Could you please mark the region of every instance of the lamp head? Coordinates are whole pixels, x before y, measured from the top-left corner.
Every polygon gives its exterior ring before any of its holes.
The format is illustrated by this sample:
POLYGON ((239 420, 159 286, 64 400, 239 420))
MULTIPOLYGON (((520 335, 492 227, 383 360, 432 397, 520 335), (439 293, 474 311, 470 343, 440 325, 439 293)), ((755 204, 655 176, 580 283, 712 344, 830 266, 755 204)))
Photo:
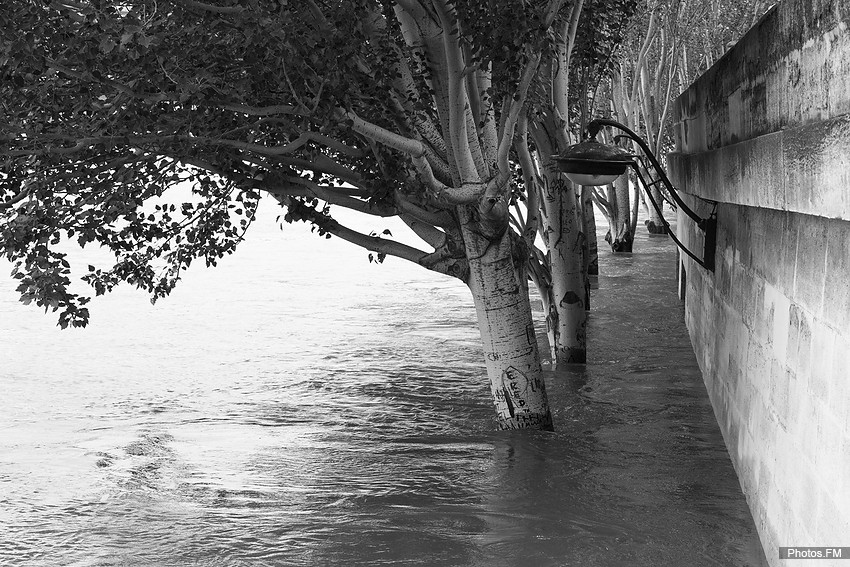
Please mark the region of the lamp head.
POLYGON ((615 146, 599 143, 593 138, 568 147, 560 156, 554 156, 560 170, 564 172, 572 182, 581 185, 604 185, 612 182, 626 171, 627 167, 633 164, 632 156, 624 150, 615 146))

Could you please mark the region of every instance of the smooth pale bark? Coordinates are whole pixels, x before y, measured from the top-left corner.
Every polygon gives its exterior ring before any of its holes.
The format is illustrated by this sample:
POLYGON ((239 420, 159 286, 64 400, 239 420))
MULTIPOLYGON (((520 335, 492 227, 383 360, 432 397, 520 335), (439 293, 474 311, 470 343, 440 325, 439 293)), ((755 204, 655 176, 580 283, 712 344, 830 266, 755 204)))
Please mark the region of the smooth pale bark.
POLYGON ((585 276, 581 246, 584 238, 578 203, 573 186, 556 168, 554 162, 545 166, 547 181, 543 194, 543 205, 546 213, 543 218, 544 229, 549 235, 548 247, 550 262, 552 294, 557 306, 558 319, 555 323, 555 364, 586 363, 586 341, 585 276))
POLYGON ((528 428, 553 430, 553 423, 546 393, 527 288, 520 278, 525 278, 525 269, 516 263, 519 256, 513 253, 512 242, 507 231, 497 240, 485 239, 465 228, 464 235, 469 261, 470 273, 468 283, 475 304, 485 357, 485 361, 499 429, 521 429, 528 428))
POLYGON ((612 218, 612 222, 611 247, 613 252, 632 252, 633 248, 633 240, 634 234, 631 227, 631 216, 629 180, 627 175, 623 175, 614 181, 614 193, 616 197, 615 209, 612 218))
MULTIPOLYGON (((648 218, 645 222, 647 229, 650 234, 667 234, 668 232, 666 225, 653 204, 647 199, 645 199, 645 210, 648 218)), ((649 190, 653 200, 662 208, 664 201, 658 185, 652 185, 649 190)), ((641 167, 644 177, 648 183, 652 183, 656 179, 645 169, 641 167)))

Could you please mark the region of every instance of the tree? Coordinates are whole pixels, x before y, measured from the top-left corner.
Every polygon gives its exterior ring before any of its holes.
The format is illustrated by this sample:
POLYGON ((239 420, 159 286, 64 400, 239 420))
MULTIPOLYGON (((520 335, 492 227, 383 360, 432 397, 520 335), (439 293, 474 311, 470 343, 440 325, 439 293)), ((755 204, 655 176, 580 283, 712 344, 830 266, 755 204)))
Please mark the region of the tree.
POLYGON ((594 263, 590 239, 595 237, 595 225, 588 202, 590 195, 588 188, 575 187, 558 168, 553 158, 580 138, 586 124, 588 100, 594 100, 597 87, 603 80, 617 43, 622 39, 622 30, 635 5, 635 0, 585 0, 574 5, 556 36, 555 47, 542 62, 536 87, 530 94, 533 103, 527 117, 520 120, 519 135, 515 144, 528 196, 527 217, 518 212, 516 225, 532 251, 530 259, 530 275, 540 292, 546 314, 547 332, 553 361, 558 365, 586 362, 586 312, 589 308, 589 273, 594 263), (542 249, 533 247, 535 231, 539 233, 542 249), (571 72, 576 66, 584 72, 571 72))
POLYGON ((0 144, 0 238, 5 256, 14 263, 22 300, 59 312, 60 326, 86 326, 89 298, 70 291, 72 267, 57 246, 71 238, 81 246, 97 243, 116 253, 112 267, 91 266, 83 278, 99 296, 124 281, 150 292, 153 301, 171 292, 183 271, 199 258, 211 265, 235 248, 249 228, 260 197, 274 197, 285 209, 284 220, 311 222, 320 235, 339 237, 372 252, 379 262, 389 254, 464 281, 472 291, 499 428, 552 428, 527 290, 528 240, 509 227, 509 206, 516 192, 511 149, 527 113, 529 88, 562 36, 557 33, 580 9, 561 0, 498 0, 464 3, 441 0, 353 1, 221 0, 214 4, 190 0, 9 0, 0 9, 2 86, 4 130, 0 144), (360 234, 332 217, 334 205, 377 216, 398 216, 424 241, 420 248, 396 242, 390 235, 360 234), (191 184, 193 197, 178 206, 159 199, 181 184, 191 184))
MULTIPOLYGON (((669 124, 672 101, 694 80, 710 66, 769 9, 771 3, 758 0, 723 0, 709 3, 698 0, 645 0, 640 2, 634 15, 629 21, 624 40, 619 46, 619 55, 611 81, 610 100, 613 113, 619 121, 642 135, 661 163, 665 162, 666 154, 673 147, 669 124)), ((622 247, 630 251, 636 214, 631 216, 631 236, 624 228, 629 218, 625 213, 629 206, 623 206, 623 194, 628 198, 626 181, 622 180, 619 186, 608 191, 608 200, 600 200, 612 226, 612 248, 622 247)), ((667 227, 657 210, 643 199, 643 193, 638 191, 647 215, 647 226, 650 233, 666 233, 667 227)), ((649 188, 654 201, 660 205, 666 197, 657 183, 649 188)), ((651 184, 658 179, 639 162, 643 177, 651 184)))

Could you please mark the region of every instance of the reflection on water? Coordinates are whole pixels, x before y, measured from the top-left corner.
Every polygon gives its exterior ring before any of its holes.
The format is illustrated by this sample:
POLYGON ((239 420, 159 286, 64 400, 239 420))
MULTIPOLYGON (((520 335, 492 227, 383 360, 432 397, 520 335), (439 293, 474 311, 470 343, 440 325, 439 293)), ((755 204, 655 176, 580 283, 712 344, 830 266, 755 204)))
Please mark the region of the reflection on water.
POLYGON ((604 257, 589 328, 591 364, 546 376, 557 429, 556 433, 494 431, 474 312, 464 287, 402 263, 374 268, 336 241, 318 243, 326 254, 313 259, 298 245, 311 236, 281 234, 266 226, 219 270, 199 273, 156 307, 129 291, 95 304, 93 326, 85 331, 54 331, 50 317, 15 304, 9 279, 0 285, 0 565, 388 565, 551 566, 763 565, 751 519, 714 420, 683 325, 673 279, 673 248, 667 239, 640 237, 634 256, 604 257))

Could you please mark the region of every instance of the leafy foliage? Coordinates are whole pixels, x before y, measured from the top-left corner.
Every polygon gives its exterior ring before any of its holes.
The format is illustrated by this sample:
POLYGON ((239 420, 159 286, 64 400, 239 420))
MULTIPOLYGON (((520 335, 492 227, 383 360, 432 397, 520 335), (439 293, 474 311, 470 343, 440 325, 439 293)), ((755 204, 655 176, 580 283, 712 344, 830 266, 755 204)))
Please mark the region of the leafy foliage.
MULTIPOLYGON (((0 8, 0 88, 3 128, 0 132, 0 242, 4 256, 13 262, 23 300, 58 312, 61 327, 86 325, 88 298, 70 292, 71 267, 61 245, 66 241, 106 247, 116 255, 113 266, 90 266, 83 278, 99 296, 124 281, 150 292, 153 301, 168 294, 194 260, 213 265, 237 246, 253 220, 261 196, 271 196, 286 208, 285 222, 309 221, 321 236, 337 235, 370 250, 379 262, 390 253, 462 279, 466 273, 467 228, 476 222, 480 229, 467 234, 498 235, 507 225, 508 184, 517 167, 496 165, 497 145, 510 144, 515 117, 528 87, 522 79, 553 46, 552 24, 571 4, 545 0, 495 0, 468 2, 437 0, 298 0, 5 0, 0 8), (391 241, 391 235, 359 235, 331 217, 331 204, 378 216, 401 215, 434 249, 421 250, 391 241), (464 160, 468 153, 476 160, 473 172, 464 160)), ((588 1, 607 13, 600 32, 613 43, 617 36, 609 18, 630 0, 588 1)))
POLYGON ((578 133, 582 132, 589 121, 597 115, 607 115, 606 97, 600 96, 600 89, 605 95, 610 85, 611 75, 620 55, 619 50, 625 40, 638 7, 639 0, 586 0, 577 34, 574 60, 570 70, 572 83, 574 87, 571 91, 571 107, 574 111, 573 122, 578 133))

